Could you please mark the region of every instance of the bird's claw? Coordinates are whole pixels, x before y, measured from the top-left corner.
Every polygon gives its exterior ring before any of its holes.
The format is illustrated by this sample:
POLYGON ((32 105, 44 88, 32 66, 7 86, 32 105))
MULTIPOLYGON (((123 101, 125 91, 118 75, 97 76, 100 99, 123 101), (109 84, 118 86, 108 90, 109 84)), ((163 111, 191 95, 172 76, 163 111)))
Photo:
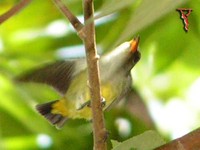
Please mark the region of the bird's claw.
MULTIPOLYGON (((81 106, 76 110, 81 110, 86 107, 90 107, 91 109, 91 101, 90 100, 88 101, 84 102, 86 103, 81 104, 81 106)), ((105 98, 102 97, 101 100, 101 106, 104 107, 106 106, 106 102, 105 98)))

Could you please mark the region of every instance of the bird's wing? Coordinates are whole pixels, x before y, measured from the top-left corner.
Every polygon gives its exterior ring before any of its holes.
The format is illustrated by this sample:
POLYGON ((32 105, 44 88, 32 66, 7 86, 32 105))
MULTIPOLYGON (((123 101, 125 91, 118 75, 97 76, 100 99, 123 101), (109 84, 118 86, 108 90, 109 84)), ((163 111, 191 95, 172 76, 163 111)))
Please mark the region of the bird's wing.
POLYGON ((64 95, 68 89, 68 88, 70 85, 71 81, 74 77, 77 74, 82 70, 86 68, 86 64, 84 60, 73 60, 71 61, 60 61, 50 64, 48 64, 43 67, 37 68, 33 70, 29 71, 24 74, 23 74, 16 78, 17 81, 28 82, 44 83, 52 86, 62 94, 64 95))

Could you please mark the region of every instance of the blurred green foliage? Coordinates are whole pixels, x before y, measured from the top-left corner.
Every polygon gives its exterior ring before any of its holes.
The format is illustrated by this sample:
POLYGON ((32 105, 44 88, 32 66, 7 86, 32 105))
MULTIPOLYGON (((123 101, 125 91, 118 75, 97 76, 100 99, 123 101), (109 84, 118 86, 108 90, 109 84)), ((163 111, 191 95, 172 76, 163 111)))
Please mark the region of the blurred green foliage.
MULTIPOLYGON (((78 37, 67 21, 56 7, 52 1, 46 1, 34 0, 22 11, 8 20, 4 23, 0 25, 0 121, 0 149, 30 149, 68 149, 72 150, 81 149, 92 149, 92 134, 91 123, 83 120, 69 120, 62 130, 58 130, 48 124, 46 120, 37 114, 34 108, 35 104, 59 98, 59 95, 50 87, 44 85, 34 84, 16 84, 12 79, 16 76, 28 70, 45 62, 60 59, 57 51, 61 48, 66 48, 71 46, 82 45, 82 41, 78 37), (61 35, 51 34, 47 30, 51 24, 60 21, 65 22, 66 34, 61 35), (43 141, 49 141, 45 148, 45 143, 41 144, 39 139, 40 135, 45 135, 43 141)), ((137 35, 141 36, 140 50, 142 54, 142 59, 133 71, 134 82, 133 86, 148 105, 151 98, 148 93, 150 90, 154 97, 164 102, 168 102, 171 97, 180 97, 184 99, 189 86, 199 77, 200 69, 200 43, 199 39, 200 35, 200 16, 199 0, 194 1, 154 0, 112 0, 108 1, 104 0, 94 0, 98 23, 96 27, 97 45, 101 48, 103 53, 110 50, 121 43, 130 39, 137 35), (189 17, 189 32, 186 33, 183 29, 183 23, 176 9, 181 7, 192 8, 193 12, 189 17)), ((150 128, 139 118, 131 114, 124 107, 115 108, 110 112, 106 112, 106 122, 107 128, 110 132, 110 138, 121 141, 143 132, 150 128), (119 117, 127 119, 131 125, 131 131, 129 135, 125 137, 120 136, 115 120, 119 117)), ((81 18, 82 15, 82 4, 81 0, 63 0, 73 13, 81 18)), ((20 0, 0 0, 0 15, 18 2, 20 0)), ((54 32, 58 31, 54 28, 54 32)))

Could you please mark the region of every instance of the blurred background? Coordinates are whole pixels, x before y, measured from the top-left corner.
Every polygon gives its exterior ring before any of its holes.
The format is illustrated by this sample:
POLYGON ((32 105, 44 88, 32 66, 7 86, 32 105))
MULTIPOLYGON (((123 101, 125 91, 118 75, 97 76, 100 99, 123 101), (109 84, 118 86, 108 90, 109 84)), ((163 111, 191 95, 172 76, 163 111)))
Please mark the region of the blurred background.
MULTIPOLYGON (((99 53, 102 54, 112 50, 116 46, 126 41, 130 40, 135 36, 140 35, 140 50, 142 57, 140 61, 132 70, 133 83, 132 86, 132 92, 122 101, 110 111, 105 113, 105 120, 107 129, 110 133, 109 138, 122 141, 151 129, 158 131, 166 141, 179 137, 200 126, 200 122, 199 118, 200 114, 200 58, 200 7, 199 9, 200 0, 193 1, 155 0, 95 0, 96 29, 97 45, 99 53), (183 22, 180 17, 180 13, 176 9, 179 8, 190 8, 193 10, 189 17, 189 31, 185 32, 183 28, 183 22)), ((52 88, 45 85, 35 84, 17 84, 12 81, 14 77, 46 62, 53 62, 57 60, 71 58, 84 57, 84 49, 81 41, 76 34, 72 27, 56 7, 52 1, 45 1, 35 0, 19 13, 0 25, 0 149, 4 150, 49 149, 71 149, 75 150, 82 149, 92 149, 92 134, 91 123, 84 120, 69 120, 62 130, 58 130, 50 125, 48 122, 35 111, 34 106, 39 103, 57 99, 60 97, 52 88)), ((62 0, 78 18, 83 22, 82 5, 81 0, 62 0)), ((0 0, 0 15, 19 2, 18 0, 0 0)))

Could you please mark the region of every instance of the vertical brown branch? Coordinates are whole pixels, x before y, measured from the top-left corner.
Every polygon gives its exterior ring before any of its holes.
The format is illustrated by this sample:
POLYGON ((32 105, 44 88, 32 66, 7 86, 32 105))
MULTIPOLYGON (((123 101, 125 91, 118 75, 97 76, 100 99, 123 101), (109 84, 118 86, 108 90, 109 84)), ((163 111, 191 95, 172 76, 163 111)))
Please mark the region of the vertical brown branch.
POLYGON ((33 0, 24 0, 20 1, 17 5, 14 6, 9 10, 2 15, 0 17, 0 24, 1 24, 11 17, 16 14, 20 11, 32 1, 33 0))
POLYGON ((93 18, 94 15, 93 0, 85 0, 83 1, 84 9, 84 21, 85 25, 84 29, 85 35, 84 39, 84 43, 86 51, 88 69, 89 81, 90 90, 91 98, 92 113, 93 123, 93 127, 94 149, 97 150, 105 150, 106 148, 106 144, 105 140, 106 136, 106 130, 104 126, 104 122, 103 111, 101 105, 100 81, 99 64, 99 57, 97 53, 96 46, 95 32, 95 28, 94 21, 88 24, 86 23, 88 19, 93 18))
POLYGON ((107 146, 105 141, 107 134, 104 124, 103 109, 102 111, 101 98, 100 80, 99 63, 99 57, 97 53, 96 46, 95 30, 94 19, 93 21, 94 15, 93 0, 83 0, 84 12, 84 27, 81 23, 71 12, 63 3, 62 0, 53 0, 58 7, 61 11, 68 19, 76 30, 79 36, 83 41, 85 46, 87 60, 88 70, 89 83, 91 99, 92 113, 93 122, 94 144, 94 149, 97 150, 106 150, 107 146))

